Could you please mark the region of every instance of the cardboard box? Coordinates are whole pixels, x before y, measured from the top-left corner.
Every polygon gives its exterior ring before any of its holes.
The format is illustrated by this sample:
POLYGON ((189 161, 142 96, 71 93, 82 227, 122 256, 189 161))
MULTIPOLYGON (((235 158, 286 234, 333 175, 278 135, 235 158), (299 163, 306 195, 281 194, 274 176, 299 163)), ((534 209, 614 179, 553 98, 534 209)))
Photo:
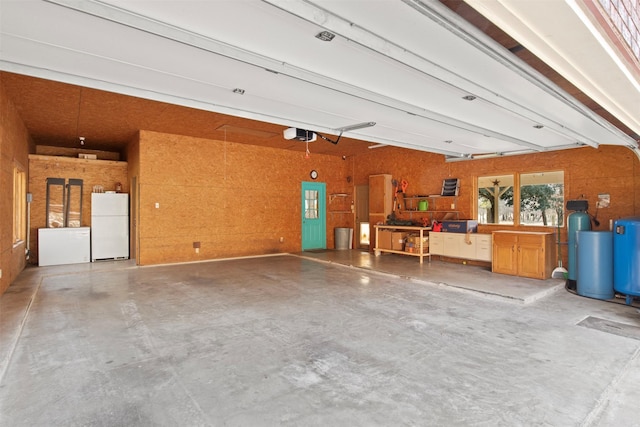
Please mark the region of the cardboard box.
POLYGON ((463 233, 470 232, 477 233, 478 222, 475 220, 447 220, 442 222, 442 232, 450 232, 463 233))
POLYGON ((403 251, 404 249, 405 240, 408 234, 407 232, 392 232, 392 237, 391 248, 392 250, 403 251))
MULTIPOLYGON (((405 252, 406 251, 413 253, 420 253, 420 235, 409 235, 406 238, 405 252)), ((422 249, 423 247, 422 253, 428 253, 429 243, 429 236, 423 236, 422 241, 422 249)))
MULTIPOLYGON (((405 252, 412 253, 420 254, 420 247, 419 243, 407 242, 405 245, 405 252)), ((425 254, 429 253, 428 241, 427 243, 423 243, 422 253, 425 254)))
MULTIPOLYGON (((406 241, 408 245, 409 243, 413 244, 417 247, 419 247, 420 241, 420 236, 418 235, 410 235, 406 237, 406 241)), ((428 236, 424 236, 423 239, 423 246, 428 246, 428 242, 429 238, 428 236)))
POLYGON ((378 235, 378 248, 381 249, 392 249, 392 232, 389 230, 382 229, 377 231, 378 235))

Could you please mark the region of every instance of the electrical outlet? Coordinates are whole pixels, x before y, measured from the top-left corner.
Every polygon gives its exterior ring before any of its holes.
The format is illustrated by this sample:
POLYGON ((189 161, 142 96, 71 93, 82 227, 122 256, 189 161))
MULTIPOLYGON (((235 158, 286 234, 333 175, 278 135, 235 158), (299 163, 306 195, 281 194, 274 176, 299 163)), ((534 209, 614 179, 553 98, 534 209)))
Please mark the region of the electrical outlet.
POLYGON ((2 269, 0 269, 0 278, 2 278, 2 269))
POLYGON ((455 203, 453 203, 452 202, 451 207, 452 210, 455 209, 455 203))
POLYGON ((284 237, 280 237, 279 240, 280 243, 283 243, 284 241, 284 237))
POLYGON ((156 202, 155 204, 155 208, 158 209, 160 206, 159 202, 156 202))

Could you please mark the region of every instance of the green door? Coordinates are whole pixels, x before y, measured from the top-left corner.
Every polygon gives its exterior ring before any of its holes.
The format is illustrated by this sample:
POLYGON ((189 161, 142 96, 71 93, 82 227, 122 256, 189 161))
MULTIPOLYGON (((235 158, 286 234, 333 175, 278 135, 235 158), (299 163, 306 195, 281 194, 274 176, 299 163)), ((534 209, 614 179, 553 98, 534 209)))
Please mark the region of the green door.
POLYGON ((326 183, 302 182, 302 250, 317 249, 326 249, 326 183))

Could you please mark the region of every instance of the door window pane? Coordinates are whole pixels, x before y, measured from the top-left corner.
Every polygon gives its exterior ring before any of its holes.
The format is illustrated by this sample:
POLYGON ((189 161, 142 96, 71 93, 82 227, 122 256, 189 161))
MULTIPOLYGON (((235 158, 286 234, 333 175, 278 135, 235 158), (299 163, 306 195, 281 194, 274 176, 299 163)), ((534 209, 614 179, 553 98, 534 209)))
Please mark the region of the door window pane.
POLYGON ((563 171, 548 172, 520 174, 520 224, 524 225, 545 226, 555 226, 562 225, 563 221, 564 187, 564 175, 563 171))
POLYGON ((319 218, 319 214, 318 209, 319 209, 318 198, 318 191, 312 190, 305 190, 305 208, 304 217, 307 219, 315 219, 319 218))
POLYGON ((493 175, 495 176, 478 177, 478 222, 482 224, 513 224, 514 220, 513 215, 513 195, 514 175, 493 175))

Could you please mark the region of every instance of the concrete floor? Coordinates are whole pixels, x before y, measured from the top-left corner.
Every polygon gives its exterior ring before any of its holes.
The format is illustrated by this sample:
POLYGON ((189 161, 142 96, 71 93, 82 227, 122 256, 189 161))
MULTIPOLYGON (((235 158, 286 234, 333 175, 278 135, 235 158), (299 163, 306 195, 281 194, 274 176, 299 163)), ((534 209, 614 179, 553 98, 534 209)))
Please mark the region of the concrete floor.
POLYGON ((456 425, 505 426, 640 425, 637 408, 640 401, 640 314, 638 308, 580 297, 565 291, 560 280, 539 281, 492 274, 483 268, 434 262, 420 265, 416 258, 391 255, 376 257, 356 251, 324 251, 290 255, 169 266, 137 267, 129 261, 27 269, 0 299, 0 426, 130 426, 134 425, 291 426, 456 425))

